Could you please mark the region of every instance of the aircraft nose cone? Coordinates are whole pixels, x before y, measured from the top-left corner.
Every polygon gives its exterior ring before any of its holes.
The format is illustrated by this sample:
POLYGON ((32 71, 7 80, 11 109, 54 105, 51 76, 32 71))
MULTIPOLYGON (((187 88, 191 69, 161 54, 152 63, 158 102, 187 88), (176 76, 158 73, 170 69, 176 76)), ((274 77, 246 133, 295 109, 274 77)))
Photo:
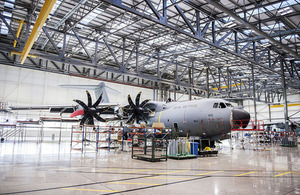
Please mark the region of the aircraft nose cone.
POLYGON ((246 111, 242 109, 234 109, 236 108, 232 109, 232 116, 233 122, 234 124, 240 126, 238 127, 246 128, 250 120, 250 114, 246 111))

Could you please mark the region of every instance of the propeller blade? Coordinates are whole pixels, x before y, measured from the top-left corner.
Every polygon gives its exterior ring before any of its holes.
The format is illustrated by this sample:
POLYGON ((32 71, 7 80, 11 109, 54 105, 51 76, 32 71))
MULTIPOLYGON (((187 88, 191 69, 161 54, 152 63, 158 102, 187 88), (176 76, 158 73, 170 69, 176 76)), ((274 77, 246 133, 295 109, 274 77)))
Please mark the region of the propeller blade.
POLYGON ((94 120, 92 116, 88 117, 88 125, 94 125, 94 120))
POLYGON ((77 103, 85 109, 83 110, 88 110, 88 107, 85 103, 80 100, 78 100, 74 99, 73 101, 77 103))
POLYGON ((103 108, 97 109, 98 113, 100 113, 100 114, 110 109, 110 107, 107 107, 103 108))
POLYGON ((140 105, 140 107, 144 107, 146 103, 147 103, 151 100, 149 99, 147 99, 143 101, 140 105))
POLYGON ((138 115, 136 118, 136 123, 139 124, 140 117, 138 115))
POLYGON ((90 93, 86 90, 87 95, 88 99, 88 107, 91 107, 92 105, 92 99, 90 93))
POLYGON ((98 99, 93 105, 92 107, 96 108, 98 106, 102 99, 102 92, 98 99))
POLYGON ((134 119, 135 117, 134 113, 126 123, 127 124, 131 123, 134 119))
POLYGON ((146 123, 144 124, 147 124, 147 121, 145 117, 143 116, 141 116, 142 120, 146 123))
POLYGON ((80 125, 84 125, 85 122, 87 118, 85 115, 81 120, 80 125))
POLYGON ((106 120, 99 116, 100 115, 95 114, 95 115, 92 116, 98 120, 98 121, 103 122, 108 122, 106 120))
POLYGON ((74 112, 70 115, 70 118, 72 118, 79 115, 84 115, 84 110, 78 110, 74 112))
POLYGON ((138 107, 139 106, 140 98, 142 92, 141 93, 140 91, 136 97, 136 101, 135 99, 136 103, 136 107, 138 107))
POLYGON ((129 94, 128 96, 128 100, 130 107, 135 108, 136 107, 133 102, 129 94))

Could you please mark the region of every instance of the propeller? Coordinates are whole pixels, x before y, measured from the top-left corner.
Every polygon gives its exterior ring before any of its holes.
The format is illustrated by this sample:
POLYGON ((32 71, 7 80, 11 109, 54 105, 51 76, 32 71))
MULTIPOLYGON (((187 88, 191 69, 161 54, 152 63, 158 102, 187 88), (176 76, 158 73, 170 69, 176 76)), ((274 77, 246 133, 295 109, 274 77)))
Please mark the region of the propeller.
POLYGON ((140 101, 141 92, 139 92, 135 100, 135 105, 133 102, 129 94, 128 97, 128 101, 129 105, 128 105, 123 108, 124 112, 129 114, 130 115, 131 115, 129 119, 127 120, 126 124, 130 124, 131 123, 135 120, 139 125, 141 119, 142 120, 147 124, 147 121, 146 116, 149 114, 150 110, 146 108, 145 109, 145 105, 151 100, 148 99, 144 100, 141 104, 140 101))
POLYGON ((87 124, 90 125, 94 125, 94 118, 101 122, 107 122, 106 120, 101 117, 100 116, 101 113, 109 109, 109 107, 98 109, 97 108, 97 107, 100 103, 102 99, 102 93, 99 97, 97 101, 93 104, 92 103, 92 99, 90 93, 87 91, 86 90, 88 100, 88 104, 87 105, 83 102, 80 100, 75 99, 72 101, 74 101, 80 105, 83 109, 84 110, 78 110, 72 113, 70 117, 72 118, 79 115, 83 115, 83 117, 81 120, 80 125, 83 125, 87 120, 87 124))

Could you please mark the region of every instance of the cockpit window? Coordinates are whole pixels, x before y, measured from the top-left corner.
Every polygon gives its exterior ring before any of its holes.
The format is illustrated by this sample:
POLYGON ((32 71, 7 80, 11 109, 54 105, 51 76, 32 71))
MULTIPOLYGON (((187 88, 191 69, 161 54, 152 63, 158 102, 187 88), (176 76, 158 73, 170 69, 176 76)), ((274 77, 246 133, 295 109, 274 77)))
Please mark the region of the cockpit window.
POLYGON ((222 102, 221 101, 219 108, 226 108, 226 105, 222 102))
POLYGON ((229 103, 226 103, 226 106, 229 107, 233 107, 233 105, 229 103))
POLYGON ((218 103, 214 103, 213 106, 213 108, 218 108, 218 103))

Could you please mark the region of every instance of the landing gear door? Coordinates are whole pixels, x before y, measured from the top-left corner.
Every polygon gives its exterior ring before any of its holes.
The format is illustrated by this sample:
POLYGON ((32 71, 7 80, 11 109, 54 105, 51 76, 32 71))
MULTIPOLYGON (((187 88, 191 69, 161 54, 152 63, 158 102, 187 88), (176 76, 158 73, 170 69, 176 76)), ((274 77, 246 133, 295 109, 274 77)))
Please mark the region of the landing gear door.
POLYGON ((179 137, 179 130, 178 123, 173 123, 173 128, 174 138, 177 139, 175 138, 179 137))

